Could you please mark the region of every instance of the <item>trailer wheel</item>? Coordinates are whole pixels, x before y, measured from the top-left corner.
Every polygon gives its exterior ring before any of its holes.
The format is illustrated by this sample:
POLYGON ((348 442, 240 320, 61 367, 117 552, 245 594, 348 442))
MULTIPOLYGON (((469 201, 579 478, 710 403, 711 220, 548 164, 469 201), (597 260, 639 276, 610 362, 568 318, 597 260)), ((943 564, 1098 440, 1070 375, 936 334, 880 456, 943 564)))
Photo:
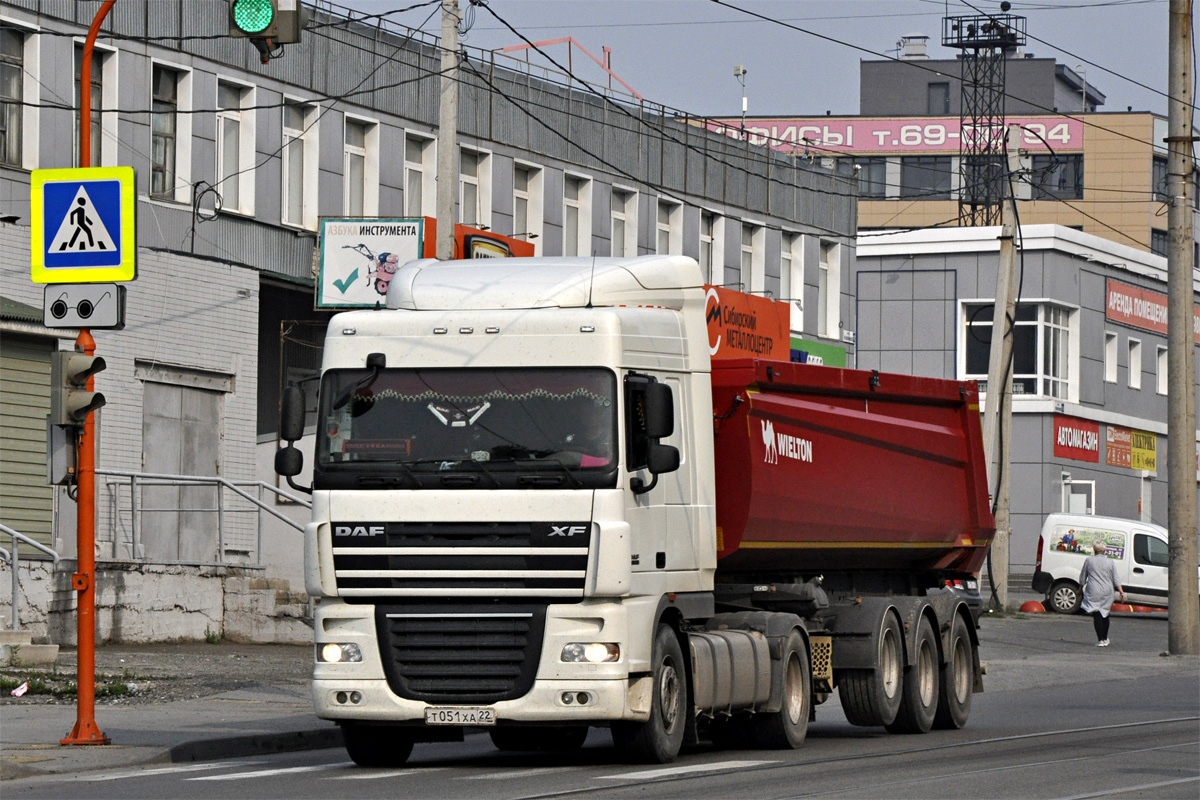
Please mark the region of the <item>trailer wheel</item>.
POLYGON ((894 722, 886 728, 890 733, 926 733, 932 728, 938 705, 940 672, 937 639, 928 618, 922 615, 918 624, 916 639, 914 664, 905 670, 903 695, 898 714, 894 722))
POLYGON ((682 650, 674 630, 668 625, 660 624, 653 645, 653 692, 650 718, 644 723, 619 722, 612 725, 611 732, 614 743, 629 759, 645 763, 668 763, 678 755, 684 736, 690 704, 682 650))
POLYGON ((1073 614, 1077 612, 1081 603, 1081 598, 1079 586, 1070 580, 1059 580, 1052 585, 1048 597, 1050 607, 1053 611, 1064 614, 1073 614))
POLYGON ((588 728, 583 726, 545 728, 501 727, 492 728, 489 732, 490 738, 497 749, 505 751, 567 752, 581 748, 588 736, 588 728))
POLYGON ((950 633, 950 641, 946 662, 942 668, 938 708, 933 727, 940 729, 959 729, 965 726, 970 712, 973 693, 974 648, 967 627, 961 615, 955 614, 950 633))
POLYGON ((343 721, 341 728, 345 749, 352 760, 358 765, 364 767, 395 767, 404 764, 411 754, 413 747, 413 738, 400 728, 377 725, 365 725, 343 721))
POLYGON ((894 614, 885 611, 878 639, 877 666, 873 669, 848 669, 843 671, 838 686, 841 703, 848 721, 852 724, 862 726, 890 725, 895 719, 901 704, 903 668, 903 647, 899 623, 894 614))
POLYGON ((782 707, 779 712, 758 714, 751 718, 756 742, 760 747, 772 749, 794 749, 800 747, 806 736, 811 706, 811 668, 808 649, 802 636, 793 630, 786 644, 781 664, 783 685, 782 707))

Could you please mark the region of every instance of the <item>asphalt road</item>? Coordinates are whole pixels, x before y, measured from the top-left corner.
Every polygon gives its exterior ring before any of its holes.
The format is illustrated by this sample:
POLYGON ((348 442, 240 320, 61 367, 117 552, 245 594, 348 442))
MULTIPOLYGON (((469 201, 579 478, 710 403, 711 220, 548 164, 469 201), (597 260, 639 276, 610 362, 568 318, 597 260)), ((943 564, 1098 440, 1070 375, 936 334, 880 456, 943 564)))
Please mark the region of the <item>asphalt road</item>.
POLYGON ((672 765, 653 767, 618 763, 605 731, 594 729, 584 749, 567 755, 511 754, 495 751, 486 735, 470 735, 463 743, 418 745, 409 763, 396 770, 363 770, 351 764, 340 749, 7 782, 5 798, 91 797, 130 800, 137 798, 496 798, 500 800, 561 797, 648 798, 1067 798, 1108 797, 1197 798, 1200 789, 1200 660, 1159 656, 1166 648, 1167 619, 1160 615, 1114 618, 1111 648, 1096 648, 1089 618, 985 619, 980 654, 988 663, 985 692, 975 696, 970 722, 964 730, 905 736, 847 725, 835 697, 820 708, 803 747, 795 751, 718 750, 705 746, 689 749, 672 765))

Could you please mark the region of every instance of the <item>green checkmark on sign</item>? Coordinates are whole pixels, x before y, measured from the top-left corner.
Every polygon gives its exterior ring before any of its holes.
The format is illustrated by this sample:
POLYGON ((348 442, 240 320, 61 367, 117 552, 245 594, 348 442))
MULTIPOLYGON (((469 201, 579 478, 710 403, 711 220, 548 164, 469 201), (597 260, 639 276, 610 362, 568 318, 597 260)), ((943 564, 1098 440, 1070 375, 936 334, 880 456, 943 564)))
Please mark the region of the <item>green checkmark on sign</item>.
POLYGON ((353 272, 348 277, 343 280, 334 280, 333 284, 343 295, 347 290, 357 279, 359 275, 359 271, 356 267, 353 272))

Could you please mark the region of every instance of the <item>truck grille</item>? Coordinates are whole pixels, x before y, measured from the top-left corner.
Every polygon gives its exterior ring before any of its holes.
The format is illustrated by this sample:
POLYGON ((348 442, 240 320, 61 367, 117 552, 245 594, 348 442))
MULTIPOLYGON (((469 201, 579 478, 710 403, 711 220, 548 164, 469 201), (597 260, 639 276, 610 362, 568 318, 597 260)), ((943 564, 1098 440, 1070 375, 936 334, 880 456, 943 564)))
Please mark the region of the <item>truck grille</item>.
POLYGON ((384 523, 333 523, 333 560, 339 594, 349 602, 367 602, 380 598, 496 598, 529 599, 576 598, 583 597, 591 532, 591 523, 491 522, 440 522, 434 523, 392 522, 384 523))
POLYGON ((484 704, 520 697, 528 692, 533 683, 540 655, 546 608, 540 605, 490 605, 444 607, 425 605, 376 607, 376 624, 384 668, 390 688, 397 696, 432 703, 484 704))

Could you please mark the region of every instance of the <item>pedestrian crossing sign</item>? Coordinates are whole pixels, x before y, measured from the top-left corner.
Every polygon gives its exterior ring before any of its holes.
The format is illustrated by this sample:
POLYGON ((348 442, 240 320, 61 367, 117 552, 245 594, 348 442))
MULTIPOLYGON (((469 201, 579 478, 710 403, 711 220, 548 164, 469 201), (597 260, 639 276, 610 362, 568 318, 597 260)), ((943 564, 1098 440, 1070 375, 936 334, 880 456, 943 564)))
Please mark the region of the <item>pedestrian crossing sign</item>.
POLYGON ((125 167, 33 170, 31 183, 32 279, 34 283, 50 284, 67 283, 124 282, 136 278, 135 189, 133 167, 125 167))

